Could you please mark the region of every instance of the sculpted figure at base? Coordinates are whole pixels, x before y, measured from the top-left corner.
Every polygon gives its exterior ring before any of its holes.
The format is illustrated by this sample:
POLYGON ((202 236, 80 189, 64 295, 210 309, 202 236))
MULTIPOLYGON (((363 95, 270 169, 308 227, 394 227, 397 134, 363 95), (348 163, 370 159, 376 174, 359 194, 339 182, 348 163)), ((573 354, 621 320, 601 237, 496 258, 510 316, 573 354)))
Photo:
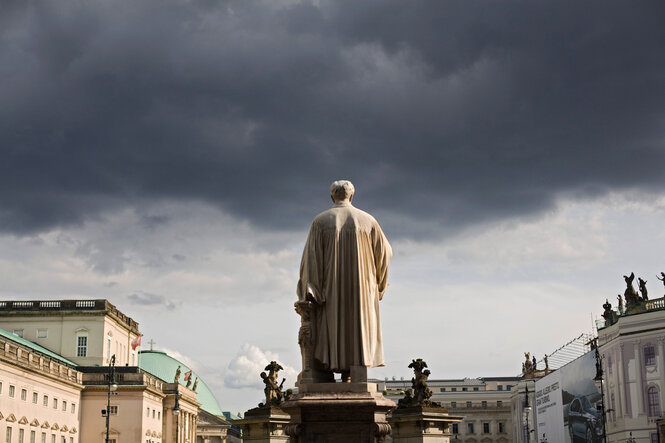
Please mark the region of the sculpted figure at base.
POLYGON ((387 287, 388 268, 392 253, 390 245, 376 220, 369 214, 351 205, 355 190, 352 182, 341 180, 333 183, 330 189, 333 205, 330 209, 320 214, 314 219, 304 248, 297 291, 299 301, 296 305, 299 313, 307 312, 308 323, 303 319, 301 342, 303 360, 318 374, 313 381, 333 381, 333 372, 341 372, 344 380, 349 381, 349 373, 366 374, 366 368, 384 366, 384 360, 379 309, 379 302, 383 297, 387 287), (309 351, 302 343, 309 336, 309 351), (312 352, 306 359, 305 352, 312 352))
POLYGON ((414 369, 414 376, 412 379, 412 389, 407 389, 405 392, 405 397, 399 400, 398 404, 398 408, 404 408, 416 406, 433 407, 437 407, 441 404, 430 400, 432 393, 427 384, 428 377, 431 372, 427 369, 427 363, 420 358, 416 360, 412 360, 408 367, 414 369))
POLYGON ((292 390, 288 389, 285 393, 283 390, 283 385, 286 379, 284 377, 278 385, 278 372, 284 368, 281 365, 275 361, 271 361, 265 368, 268 374, 262 371, 260 375, 265 385, 264 391, 265 397, 265 403, 260 403, 258 407, 271 406, 279 406, 283 400, 287 400, 292 394, 292 390))

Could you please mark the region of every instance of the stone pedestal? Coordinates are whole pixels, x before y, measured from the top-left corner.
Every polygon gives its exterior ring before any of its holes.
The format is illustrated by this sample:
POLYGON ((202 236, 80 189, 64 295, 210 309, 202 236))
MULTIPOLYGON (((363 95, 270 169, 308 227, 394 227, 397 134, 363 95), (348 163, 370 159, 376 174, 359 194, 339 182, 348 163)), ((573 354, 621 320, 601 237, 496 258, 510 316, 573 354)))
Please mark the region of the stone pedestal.
POLYGON ((417 406, 413 407, 396 409, 387 419, 392 428, 392 442, 397 443, 450 443, 450 432, 451 424, 460 422, 463 417, 459 416, 450 416, 445 408, 441 407, 424 407, 417 406))
POLYGON ((233 423, 240 425, 243 431, 243 441, 248 442, 262 443, 285 442, 289 442, 289 437, 285 432, 285 428, 288 423, 290 418, 288 414, 281 409, 276 407, 260 407, 249 410, 245 414, 245 418, 241 420, 234 420, 233 423))
POLYGON ((387 414, 396 407, 395 403, 379 394, 374 383, 330 383, 300 384, 298 393, 282 404, 281 408, 292 417, 286 431, 291 438, 290 443, 382 443, 390 432, 390 426, 386 418, 387 414))

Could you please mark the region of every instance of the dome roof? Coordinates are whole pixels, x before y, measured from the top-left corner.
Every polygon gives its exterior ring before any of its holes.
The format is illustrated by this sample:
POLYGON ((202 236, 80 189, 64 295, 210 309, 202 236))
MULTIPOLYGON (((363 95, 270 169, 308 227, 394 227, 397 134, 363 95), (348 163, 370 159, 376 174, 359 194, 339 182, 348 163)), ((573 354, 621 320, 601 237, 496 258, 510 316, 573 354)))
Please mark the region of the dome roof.
MULTIPOLYGON (((162 351, 146 351, 139 351, 139 367, 168 383, 172 383, 178 366, 180 366, 183 376, 180 377, 179 384, 185 386, 184 373, 192 369, 186 365, 162 351)), ((199 380, 196 393, 198 402, 202 404, 200 408, 216 416, 223 416, 223 413, 215 397, 205 382, 194 370, 192 373, 192 384, 197 376, 199 380)))

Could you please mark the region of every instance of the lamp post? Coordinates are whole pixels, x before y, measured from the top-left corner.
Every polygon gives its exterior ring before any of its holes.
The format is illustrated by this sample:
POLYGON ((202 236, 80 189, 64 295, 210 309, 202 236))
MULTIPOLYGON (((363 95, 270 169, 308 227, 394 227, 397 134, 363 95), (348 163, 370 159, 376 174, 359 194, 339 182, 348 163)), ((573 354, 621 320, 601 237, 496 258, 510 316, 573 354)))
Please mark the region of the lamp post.
POLYGON ((117 390, 118 386, 115 382, 115 355, 112 355, 110 361, 109 365, 108 382, 107 399, 106 420, 106 434, 105 443, 109 443, 110 421, 110 406, 111 395, 115 394, 116 389, 117 390))
POLYGON ((601 403, 600 407, 602 416, 603 436, 603 443, 607 443, 606 436, 606 414, 604 400, 603 377, 602 360, 598 350, 598 346, 595 347, 596 371, 596 376, 594 377, 594 381, 597 387, 599 387, 601 395, 601 403))
POLYGON ((526 430, 526 443, 530 443, 530 434, 531 432, 529 428, 529 414, 532 410, 531 406, 529 404, 529 394, 528 385, 526 385, 525 388, 525 398, 524 415, 526 430))
MULTIPOLYGON (((179 402, 179 396, 180 394, 176 391, 175 402, 173 410, 173 413, 175 417, 175 443, 179 443, 179 415, 180 411, 179 402)), ((176 384, 176 390, 178 387, 176 384)))

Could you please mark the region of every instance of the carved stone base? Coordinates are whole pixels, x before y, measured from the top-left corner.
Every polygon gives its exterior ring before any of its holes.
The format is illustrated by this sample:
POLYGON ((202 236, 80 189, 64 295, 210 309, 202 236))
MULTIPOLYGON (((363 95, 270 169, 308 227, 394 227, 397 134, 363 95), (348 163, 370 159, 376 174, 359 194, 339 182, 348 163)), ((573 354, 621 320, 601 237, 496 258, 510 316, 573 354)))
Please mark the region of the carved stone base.
POLYGON ((387 418, 392 428, 392 438, 394 443, 450 443, 450 425, 461 421, 463 417, 459 416, 450 416, 445 408, 441 407, 419 407, 414 407, 397 409, 387 418))
POLYGON ((233 423, 240 425, 243 431, 243 441, 248 441, 260 443, 289 442, 289 437, 286 433, 285 429, 289 422, 290 416, 281 409, 276 407, 264 407, 256 408, 250 410, 245 413, 245 418, 241 420, 234 420, 233 423))
POLYGON ((291 416, 291 420, 285 431, 291 438, 291 443, 383 443, 390 432, 390 427, 385 416, 396 406, 394 402, 377 393, 375 384, 361 383, 320 383, 300 387, 300 392, 282 404, 281 408, 291 416))

